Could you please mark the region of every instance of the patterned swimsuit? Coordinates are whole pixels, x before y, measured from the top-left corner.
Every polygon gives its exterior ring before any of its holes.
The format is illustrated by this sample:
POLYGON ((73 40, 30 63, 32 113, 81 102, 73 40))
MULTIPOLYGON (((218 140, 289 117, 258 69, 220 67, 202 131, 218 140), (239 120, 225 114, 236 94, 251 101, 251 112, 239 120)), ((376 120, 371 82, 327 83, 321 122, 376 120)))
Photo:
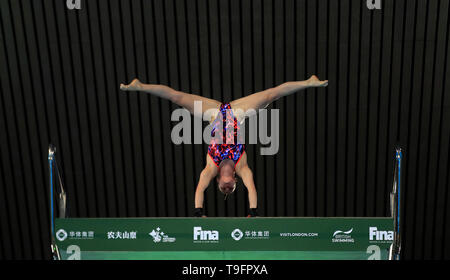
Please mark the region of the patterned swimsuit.
POLYGON ((212 137, 210 145, 208 147, 208 153, 218 168, 222 161, 226 159, 230 159, 234 161, 235 165, 238 163, 243 154, 245 150, 244 144, 237 144, 237 133, 240 128, 237 120, 234 116, 232 112, 230 104, 227 103, 220 106, 220 113, 212 123, 213 127, 211 134, 212 137), (217 129, 217 128, 220 123, 222 120, 223 130, 217 129), (222 139, 222 144, 218 143, 217 139, 222 139), (229 113, 227 115, 227 109, 229 113), (219 118, 221 114, 222 118, 219 118))

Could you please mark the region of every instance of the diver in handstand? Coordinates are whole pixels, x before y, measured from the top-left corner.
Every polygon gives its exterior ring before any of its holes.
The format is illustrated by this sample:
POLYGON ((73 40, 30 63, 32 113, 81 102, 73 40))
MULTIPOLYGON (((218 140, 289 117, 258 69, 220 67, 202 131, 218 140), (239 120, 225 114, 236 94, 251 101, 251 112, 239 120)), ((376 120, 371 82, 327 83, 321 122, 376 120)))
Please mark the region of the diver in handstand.
POLYGON ((328 80, 321 81, 314 75, 307 80, 287 82, 272 88, 246 96, 228 103, 224 103, 198 95, 181 92, 164 85, 148 84, 141 83, 137 78, 127 85, 121 84, 120 89, 124 91, 136 91, 149 93, 152 95, 166 99, 188 110, 191 114, 195 113, 194 106, 195 102, 201 102, 202 114, 211 114, 207 117, 212 125, 220 123, 224 128, 219 130, 212 129, 212 136, 218 136, 211 139, 206 159, 206 166, 201 172, 195 194, 195 217, 205 217, 203 209, 204 192, 214 177, 217 181, 219 190, 227 196, 235 191, 237 182, 236 175, 240 176, 248 192, 249 208, 249 217, 257 217, 257 193, 252 172, 247 163, 247 155, 245 151, 245 145, 232 140, 226 139, 226 128, 231 125, 234 130, 233 134, 235 138, 242 122, 246 116, 241 113, 253 110, 257 112, 280 98, 308 88, 319 87, 324 87, 328 86, 328 80), (216 141, 222 138, 224 141, 216 141))

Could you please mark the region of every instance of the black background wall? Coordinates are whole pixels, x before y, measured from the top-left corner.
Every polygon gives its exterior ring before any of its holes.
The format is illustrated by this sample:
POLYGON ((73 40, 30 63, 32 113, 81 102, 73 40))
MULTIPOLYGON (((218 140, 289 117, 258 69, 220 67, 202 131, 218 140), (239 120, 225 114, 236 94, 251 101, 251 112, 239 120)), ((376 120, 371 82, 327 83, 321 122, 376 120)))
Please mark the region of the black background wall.
MULTIPOLYGON (((394 145, 399 144, 404 148, 403 183, 403 259, 450 259, 449 225, 450 219, 449 191, 450 92, 449 49, 449 0, 409 0, 383 1, 382 10, 368 10, 365 0, 279 0, 230 1, 214 0, 97 0, 81 1, 81 10, 69 10, 63 0, 0 0, 0 259, 49 259, 49 203, 47 151, 49 142, 56 145, 68 196, 69 216, 76 217, 192 216, 195 186, 206 159, 207 145, 174 145, 171 141, 171 112, 177 106, 148 95, 121 92, 118 85, 137 77, 148 83, 157 83, 220 100, 228 101, 293 80, 303 80, 314 74, 330 81, 328 89, 309 90, 281 99, 269 107, 280 109, 280 150, 275 156, 260 156, 259 145, 247 145, 249 165, 254 171, 259 198, 259 213, 263 216, 385 216, 390 215, 388 197, 392 186, 394 145)), ((245 189, 240 181, 237 190, 226 202, 213 185, 207 190, 205 208, 209 216, 245 216, 248 205, 245 189)))

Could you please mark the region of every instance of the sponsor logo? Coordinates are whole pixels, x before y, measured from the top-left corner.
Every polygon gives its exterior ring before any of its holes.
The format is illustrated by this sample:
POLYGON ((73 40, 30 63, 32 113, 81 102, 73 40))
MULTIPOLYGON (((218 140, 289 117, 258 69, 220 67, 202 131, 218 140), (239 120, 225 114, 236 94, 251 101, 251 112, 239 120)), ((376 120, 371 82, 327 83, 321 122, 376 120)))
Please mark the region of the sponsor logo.
POLYGON ((269 239, 270 236, 270 232, 268 231, 261 231, 249 230, 245 230, 243 231, 239 229, 235 229, 231 234, 232 238, 237 241, 241 240, 243 238, 246 240, 254 240, 269 239))
POLYGON ((128 240, 132 240, 137 239, 137 231, 111 231, 107 232, 107 239, 115 239, 128 240))
POLYGON ((269 239, 270 235, 270 232, 268 231, 254 231, 246 230, 245 233, 245 239, 269 239))
POLYGON ((176 238, 170 237, 163 232, 161 230, 158 226, 155 231, 155 229, 150 232, 149 235, 154 239, 152 240, 156 243, 163 242, 175 242, 176 238))
POLYGON ((299 232, 295 232, 293 233, 280 233, 280 237, 312 237, 318 237, 319 235, 319 233, 311 233, 299 232))
POLYGON ((353 230, 353 227, 351 230, 345 231, 338 230, 333 233, 332 243, 354 243, 354 238, 352 238, 351 234, 353 230))
POLYGON ((219 232, 215 230, 204 230, 200 227, 194 227, 193 230, 193 237, 194 243, 218 243, 219 241, 219 232))
POLYGON ((56 233, 55 235, 58 241, 63 241, 67 239, 76 240, 76 239, 83 240, 94 239, 94 232, 92 231, 71 231, 67 232, 67 231, 63 229, 59 229, 56 233))
POLYGON ((369 227, 369 243, 389 243, 393 241, 394 239, 394 232, 392 231, 382 231, 377 229, 377 227, 369 227))
POLYGON ((231 233, 231 237, 235 240, 238 241, 242 238, 244 234, 243 233, 240 229, 236 229, 231 233))
POLYGON ((57 231, 56 234, 56 238, 60 241, 64 241, 68 236, 67 232, 63 229, 61 229, 57 231))

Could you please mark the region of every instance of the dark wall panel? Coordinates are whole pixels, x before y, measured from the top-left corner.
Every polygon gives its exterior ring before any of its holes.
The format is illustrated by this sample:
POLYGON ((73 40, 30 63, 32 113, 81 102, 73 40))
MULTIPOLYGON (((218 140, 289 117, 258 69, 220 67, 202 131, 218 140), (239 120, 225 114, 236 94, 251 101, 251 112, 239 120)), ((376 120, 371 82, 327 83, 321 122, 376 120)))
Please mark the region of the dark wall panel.
MULTIPOLYGON (((205 164, 207 145, 174 145, 171 141, 171 113, 178 106, 149 95, 120 92, 118 84, 129 82, 136 77, 147 83, 162 84, 184 91, 227 102, 293 80, 303 80, 314 74, 330 81, 326 89, 309 89, 281 99, 270 105, 269 109, 280 109, 280 151, 274 156, 260 156, 261 144, 247 146, 249 164, 254 173, 259 197, 258 208, 261 216, 389 216, 389 193, 391 189, 394 147, 399 144, 405 151, 403 174, 403 258, 408 259, 450 259, 449 225, 450 221, 449 189, 450 147, 449 0, 407 0, 383 1, 382 10, 368 10, 365 0, 228 0, 81 0, 81 10, 69 10, 62 0, 0 0, 0 259, 49 259, 49 203, 47 150, 49 142, 56 145, 68 198, 69 216, 74 217, 99 217, 192 216, 195 189, 199 175, 205 164)), ((236 193, 224 201, 213 182, 206 192, 205 208, 209 216, 245 216, 248 208, 247 193, 240 181, 236 193)))

